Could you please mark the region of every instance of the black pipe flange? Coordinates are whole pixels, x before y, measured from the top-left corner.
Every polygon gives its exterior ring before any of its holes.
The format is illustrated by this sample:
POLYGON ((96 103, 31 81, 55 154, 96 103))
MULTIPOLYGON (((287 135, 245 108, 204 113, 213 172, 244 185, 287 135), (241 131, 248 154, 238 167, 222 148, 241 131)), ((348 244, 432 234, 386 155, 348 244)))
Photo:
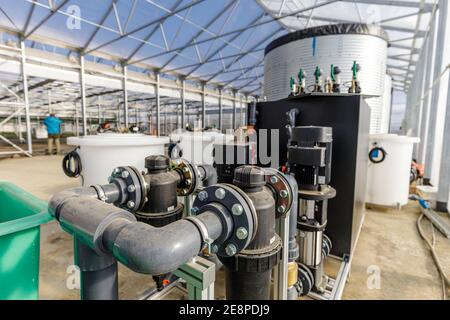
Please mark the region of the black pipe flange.
POLYGON ((142 208, 146 201, 147 188, 144 179, 139 170, 134 167, 130 166, 116 167, 112 172, 109 183, 118 183, 122 192, 121 197, 125 197, 119 206, 131 212, 136 212, 142 208))
POLYGON ((276 218, 284 217, 290 210, 292 205, 293 199, 293 192, 290 184, 282 172, 272 168, 264 168, 266 175, 266 185, 270 187, 274 193, 276 205, 276 218))
POLYGON ((210 186, 206 188, 199 193, 194 202, 192 210, 198 215, 206 211, 210 210, 209 205, 213 205, 217 203, 223 206, 231 215, 233 222, 233 229, 228 239, 214 242, 211 248, 216 248, 214 253, 222 257, 229 257, 234 256, 248 246, 255 236, 257 229, 257 218, 256 211, 251 201, 243 191, 233 185, 223 184, 210 186))

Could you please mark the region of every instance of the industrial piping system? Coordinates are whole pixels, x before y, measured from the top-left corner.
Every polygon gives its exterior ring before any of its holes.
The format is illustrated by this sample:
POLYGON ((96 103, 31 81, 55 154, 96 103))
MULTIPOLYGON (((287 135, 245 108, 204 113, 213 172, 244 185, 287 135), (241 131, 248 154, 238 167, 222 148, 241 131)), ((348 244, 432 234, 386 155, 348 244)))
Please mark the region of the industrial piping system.
POLYGON ((234 219, 230 209, 216 201, 206 210, 194 217, 189 217, 169 223, 178 213, 167 206, 168 214, 163 216, 157 214, 152 216, 152 208, 159 208, 155 201, 161 205, 176 198, 177 193, 187 195, 195 190, 196 179, 202 179, 195 167, 182 160, 175 161, 170 171, 155 173, 155 169, 164 170, 159 165, 168 163, 161 157, 149 157, 146 162, 149 168, 149 174, 142 175, 133 167, 121 167, 115 169, 107 185, 73 189, 61 192, 51 199, 49 205, 50 211, 60 223, 63 229, 74 236, 76 252, 75 261, 81 269, 81 299, 117 299, 117 260, 135 272, 154 275, 161 275, 172 272, 205 249, 209 250, 212 243, 219 248, 239 227, 245 227, 248 231, 248 237, 239 247, 239 251, 246 247, 254 235, 255 213, 253 207, 248 204, 242 192, 235 192, 233 200, 235 204, 242 203, 242 214, 239 220, 234 219), (165 226, 158 228, 136 220, 140 219, 155 222, 160 225, 166 222, 165 226), (177 191, 174 196, 161 197, 167 193, 169 189, 177 191), (160 191, 156 194, 151 192, 152 188, 160 191), (175 180, 177 189, 173 189, 175 180))
POLYGON ((281 242, 274 229, 275 218, 289 213, 292 202, 292 192, 290 185, 280 172, 266 174, 262 169, 249 166, 236 169, 235 179, 242 189, 232 185, 218 184, 206 188, 199 193, 192 209, 193 216, 181 217, 182 205, 177 203, 177 196, 187 196, 194 192, 199 182, 209 178, 210 169, 194 166, 183 160, 177 160, 170 163, 168 158, 163 156, 153 156, 146 159, 147 173, 141 173, 133 167, 119 167, 114 170, 108 184, 67 190, 57 194, 50 200, 49 208, 64 230, 73 235, 75 243, 75 261, 81 270, 81 298, 90 300, 99 299, 118 299, 117 260, 135 272, 157 276, 173 272, 199 254, 217 254, 227 267, 227 296, 233 299, 269 299, 271 269, 277 264, 281 250, 281 242), (249 259, 246 269, 242 269, 242 262, 229 269, 231 261, 241 262, 249 259), (270 260, 270 266, 261 271, 260 267, 262 259, 270 260))

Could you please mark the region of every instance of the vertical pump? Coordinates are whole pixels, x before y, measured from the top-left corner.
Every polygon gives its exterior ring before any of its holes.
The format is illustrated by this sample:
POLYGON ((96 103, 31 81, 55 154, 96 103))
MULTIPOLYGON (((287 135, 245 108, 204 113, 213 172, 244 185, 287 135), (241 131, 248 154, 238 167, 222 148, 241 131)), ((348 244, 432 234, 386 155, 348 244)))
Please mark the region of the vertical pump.
POLYGON ((332 128, 324 127, 297 127, 292 129, 292 137, 288 153, 288 161, 290 173, 296 178, 299 189, 299 197, 298 238, 300 250, 300 256, 298 260, 298 273, 300 294, 307 295, 312 290, 319 293, 324 292, 328 279, 323 270, 323 260, 329 253, 331 249, 331 241, 324 233, 327 223, 327 208, 328 200, 335 197, 337 191, 328 185, 331 177, 332 137, 332 128))

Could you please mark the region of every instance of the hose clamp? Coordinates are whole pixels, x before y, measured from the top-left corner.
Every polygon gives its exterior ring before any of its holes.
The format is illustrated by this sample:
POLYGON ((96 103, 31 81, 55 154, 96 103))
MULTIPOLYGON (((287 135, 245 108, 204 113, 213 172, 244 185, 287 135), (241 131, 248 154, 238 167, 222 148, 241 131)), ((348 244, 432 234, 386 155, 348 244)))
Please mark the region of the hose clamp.
POLYGON ((208 253, 211 253, 211 245, 214 241, 209 237, 208 230, 206 226, 201 220, 194 216, 190 216, 185 218, 185 220, 187 220, 193 223, 198 229, 201 235, 202 239, 202 250, 207 249, 208 253))
POLYGON ((103 189, 100 185, 92 185, 91 187, 95 190, 98 196, 98 199, 104 202, 106 202, 107 198, 105 193, 103 189))

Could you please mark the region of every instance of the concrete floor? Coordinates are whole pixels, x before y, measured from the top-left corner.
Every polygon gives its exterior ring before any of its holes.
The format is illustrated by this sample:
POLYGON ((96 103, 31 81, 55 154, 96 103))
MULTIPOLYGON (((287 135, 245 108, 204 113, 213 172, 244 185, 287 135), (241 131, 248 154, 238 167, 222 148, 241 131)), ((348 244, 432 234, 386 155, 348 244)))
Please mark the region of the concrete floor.
MULTIPOLYGON (((420 214, 420 209, 416 204, 412 203, 400 211, 389 209, 372 208, 368 210, 355 253, 353 258, 351 274, 343 294, 343 299, 442 299, 441 281, 428 250, 418 234, 416 227, 416 221, 420 214), (367 284, 372 271, 379 270, 380 278, 379 289, 370 289, 367 284)), ((41 227, 40 299, 79 299, 79 291, 67 289, 66 280, 68 276, 67 269, 73 262, 73 251, 71 237, 61 230, 56 221, 41 227)), ((47 200, 55 193, 66 188, 78 186, 80 181, 68 178, 61 172, 61 156, 37 156, 39 157, 0 160, 0 180, 10 181, 41 198, 47 200)), ((136 274, 121 266, 119 270, 120 299, 133 299, 153 285, 151 277, 136 274)), ((437 240, 437 249, 448 274, 450 274, 450 241, 436 232, 437 240)), ((216 284, 216 298, 224 299, 224 289, 223 272, 218 272, 216 284)), ((339 265, 336 261, 331 260, 326 263, 326 271, 332 276, 336 273, 339 265)), ((431 235, 429 224, 425 223, 425 230, 431 235)))

